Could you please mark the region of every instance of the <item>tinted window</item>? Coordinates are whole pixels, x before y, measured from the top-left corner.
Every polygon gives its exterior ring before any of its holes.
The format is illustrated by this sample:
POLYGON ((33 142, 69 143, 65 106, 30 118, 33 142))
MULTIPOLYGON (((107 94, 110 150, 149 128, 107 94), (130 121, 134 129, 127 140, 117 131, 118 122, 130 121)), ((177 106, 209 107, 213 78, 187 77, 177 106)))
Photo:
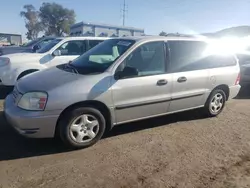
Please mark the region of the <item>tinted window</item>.
MULTIPOLYGON (((140 46, 131 53, 120 66, 119 66, 117 71, 121 71, 125 69, 124 68, 128 67, 133 68, 137 70, 138 74, 137 76, 142 76, 153 75, 162 74, 166 72, 165 52, 164 47, 164 42, 151 42, 140 46)), ((123 75, 123 77, 131 77, 129 76, 123 75)))
POLYGON ((50 42, 46 45, 37 51, 37 53, 43 53, 47 52, 51 49, 63 39, 56 39, 50 42))
POLYGON ((93 48, 94 47, 100 43, 104 41, 102 40, 89 40, 89 49, 93 48))
POLYGON ((38 43, 39 48, 41 49, 42 48, 52 41, 54 40, 52 39, 47 39, 45 40, 44 40, 38 43))
POLYGON ((31 41, 24 45, 22 46, 26 47, 30 47, 37 43, 40 39, 41 41, 41 38, 37 38, 37 39, 31 41))
POLYGON ((57 50, 60 50, 61 51, 61 55, 63 56, 74 55, 81 55, 86 52, 86 41, 84 40, 82 41, 70 41, 66 42, 60 46, 57 50))
POLYGON ((238 58, 240 66, 241 65, 250 64, 250 55, 246 54, 237 54, 237 58, 238 58))
POLYGON ((208 44, 204 42, 200 41, 169 41, 168 43, 170 48, 171 72, 180 72, 198 70, 205 69, 222 67, 227 66, 231 66, 236 64, 235 58, 232 56, 228 56, 212 55, 206 56, 204 53, 208 46, 208 44))

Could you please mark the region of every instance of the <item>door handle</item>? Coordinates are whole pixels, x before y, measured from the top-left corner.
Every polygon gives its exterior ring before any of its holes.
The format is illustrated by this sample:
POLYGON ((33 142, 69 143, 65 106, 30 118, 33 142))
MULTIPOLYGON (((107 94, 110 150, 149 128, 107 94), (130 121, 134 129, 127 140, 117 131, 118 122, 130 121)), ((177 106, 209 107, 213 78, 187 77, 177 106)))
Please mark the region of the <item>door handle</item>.
POLYGON ((158 87, 159 86, 165 85, 169 82, 167 80, 163 79, 159 80, 157 82, 158 87))
POLYGON ((179 78, 178 78, 177 82, 182 83, 182 82, 186 82, 187 80, 187 78, 185 77, 181 77, 179 78))

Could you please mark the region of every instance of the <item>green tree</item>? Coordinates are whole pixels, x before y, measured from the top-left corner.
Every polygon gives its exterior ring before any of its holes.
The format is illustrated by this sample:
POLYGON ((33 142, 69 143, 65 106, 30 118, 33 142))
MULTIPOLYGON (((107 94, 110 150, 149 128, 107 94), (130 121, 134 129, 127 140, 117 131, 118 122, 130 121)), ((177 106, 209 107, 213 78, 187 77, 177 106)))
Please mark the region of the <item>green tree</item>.
POLYGON ((75 23, 75 14, 74 10, 70 10, 66 8, 63 7, 63 6, 56 3, 43 3, 41 7, 40 8, 40 18, 44 28, 45 32, 46 35, 50 35, 63 36, 66 34, 69 34, 70 30, 70 26, 75 23))
POLYGON ((35 8, 33 5, 27 4, 29 5, 24 5, 23 9, 25 9, 25 10, 20 12, 20 16, 24 18, 25 22, 25 26, 28 31, 27 31, 26 35, 27 39, 32 40, 33 40, 37 38, 39 33, 43 30, 42 29, 39 19, 39 13, 35 8))
POLYGON ((167 33, 163 31, 161 32, 160 32, 159 36, 166 36, 167 34, 167 33))

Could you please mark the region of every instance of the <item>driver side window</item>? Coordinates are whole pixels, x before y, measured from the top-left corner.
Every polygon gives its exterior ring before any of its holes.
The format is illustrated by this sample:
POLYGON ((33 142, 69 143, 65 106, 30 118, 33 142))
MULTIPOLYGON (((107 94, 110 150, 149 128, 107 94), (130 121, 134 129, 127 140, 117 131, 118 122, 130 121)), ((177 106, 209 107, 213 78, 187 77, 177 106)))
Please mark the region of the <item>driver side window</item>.
POLYGON ((66 42, 60 46, 57 50, 60 50, 61 51, 61 55, 63 56, 74 55, 82 55, 86 50, 86 42, 84 41, 69 41, 67 42, 66 42))
POLYGON ((47 39, 42 41, 37 45, 39 45, 39 49, 41 49, 42 48, 53 40, 55 39, 47 39))
POLYGON ((124 61, 118 68, 117 71, 125 72, 122 74, 122 78, 127 78, 143 76, 148 76, 153 75, 164 74, 166 71, 166 62, 165 57, 164 42, 162 41, 159 41, 155 42, 150 42, 142 45, 137 48, 130 54, 128 56, 124 61), (130 71, 134 71, 132 73, 137 75, 131 75, 130 71))

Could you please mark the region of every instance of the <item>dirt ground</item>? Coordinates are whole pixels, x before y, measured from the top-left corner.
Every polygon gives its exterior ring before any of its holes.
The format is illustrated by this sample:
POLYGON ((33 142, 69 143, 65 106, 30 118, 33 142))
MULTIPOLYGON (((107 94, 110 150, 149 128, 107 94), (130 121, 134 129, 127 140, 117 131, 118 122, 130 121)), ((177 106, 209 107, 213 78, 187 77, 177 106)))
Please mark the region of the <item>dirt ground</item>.
MULTIPOLYGON (((250 90, 245 88, 237 99, 230 101, 221 115, 216 118, 203 119, 198 110, 128 124, 117 127, 108 135, 94 146, 83 150, 73 151, 67 151, 59 142, 52 139, 40 140, 26 139, 14 133, 7 124, 3 116, 2 109, 0 113, 0 188, 15 188, 44 187, 48 188, 81 187, 131 188, 135 187, 170 188, 243 188, 250 187, 250 90)), ((2 106, 0 101, 0 110, 2 106)))

